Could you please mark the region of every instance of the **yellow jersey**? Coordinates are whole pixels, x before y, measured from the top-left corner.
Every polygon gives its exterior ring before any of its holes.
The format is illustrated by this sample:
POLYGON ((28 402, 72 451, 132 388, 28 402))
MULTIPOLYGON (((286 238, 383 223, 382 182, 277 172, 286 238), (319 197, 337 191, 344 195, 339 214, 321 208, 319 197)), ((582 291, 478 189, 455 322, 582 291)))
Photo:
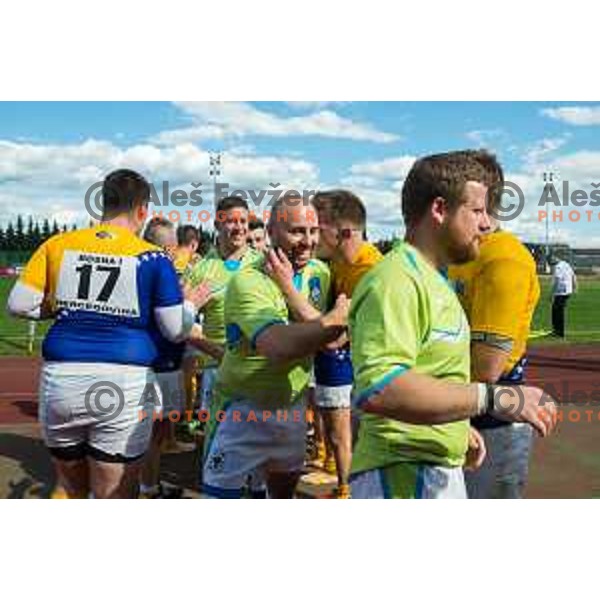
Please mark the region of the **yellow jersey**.
POLYGON ((331 265, 332 279, 332 286, 335 296, 343 293, 350 299, 356 286, 364 274, 370 270, 377 263, 384 257, 375 246, 365 241, 361 246, 351 263, 347 263, 339 260, 334 260, 331 265))
POLYGON ((512 348, 503 373, 509 373, 525 353, 533 314, 540 296, 540 289, 535 262, 530 252, 512 233, 504 231, 496 231, 485 236, 481 243, 480 254, 477 259, 467 264, 451 266, 448 273, 449 277, 453 282, 469 321, 472 333, 472 339, 477 339, 477 334, 492 334, 512 340, 512 348))
MULTIPOLYGON (((333 300, 342 293, 351 298, 355 288, 364 275, 377 263, 382 260, 383 256, 375 246, 365 241, 361 246, 350 264, 340 260, 332 260, 331 267, 333 300)), ((316 354, 314 365, 315 378, 318 385, 332 387, 352 385, 353 381, 353 372, 350 353, 350 347, 347 343, 344 347, 333 350, 324 350, 316 354)))

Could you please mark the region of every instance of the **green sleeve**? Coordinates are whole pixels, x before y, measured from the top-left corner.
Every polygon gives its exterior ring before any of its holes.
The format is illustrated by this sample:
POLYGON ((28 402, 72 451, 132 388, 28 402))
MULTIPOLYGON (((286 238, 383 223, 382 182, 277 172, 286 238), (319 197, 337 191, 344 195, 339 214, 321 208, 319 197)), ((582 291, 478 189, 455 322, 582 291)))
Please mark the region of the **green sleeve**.
POLYGON ((227 289, 225 297, 225 312, 227 335, 228 342, 235 342, 241 333, 254 347, 257 337, 270 326, 277 323, 287 323, 288 319, 287 307, 282 297, 273 289, 274 285, 263 275, 252 269, 247 269, 235 275, 227 289))
POLYGON ((380 391, 398 376, 415 366, 422 345, 427 336, 429 320, 425 296, 415 280, 403 272, 390 272, 382 270, 372 277, 366 276, 358 285, 353 297, 349 319, 353 366, 354 366, 358 406, 380 391))

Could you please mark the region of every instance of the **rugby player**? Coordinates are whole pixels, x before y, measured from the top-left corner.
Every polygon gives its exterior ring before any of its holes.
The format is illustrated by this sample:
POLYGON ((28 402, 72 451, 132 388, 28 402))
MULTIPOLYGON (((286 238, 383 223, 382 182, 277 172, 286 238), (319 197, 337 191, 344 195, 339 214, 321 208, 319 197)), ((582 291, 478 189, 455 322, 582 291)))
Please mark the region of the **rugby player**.
MULTIPOLYGON (((333 298, 343 293, 350 299, 358 281, 367 271, 383 257, 376 247, 366 241, 366 210, 360 199, 351 192, 343 190, 333 190, 317 193, 314 198, 314 205, 318 213, 320 231, 318 257, 330 260, 333 298)), ((323 420, 325 434, 335 458, 333 466, 337 474, 338 486, 335 491, 336 498, 349 498, 350 490, 348 483, 351 465, 352 439, 350 413, 353 376, 349 345, 346 340, 343 346, 324 350, 317 354, 315 361, 316 388, 315 401, 323 420)), ((325 466, 326 470, 332 471, 327 460, 325 466)))
POLYGON ((331 312, 322 315, 329 289, 329 271, 325 264, 314 259, 319 232, 315 208, 289 196, 284 196, 273 205, 268 228, 273 248, 261 264, 243 270, 232 279, 225 298, 226 352, 218 374, 213 410, 208 430, 203 471, 203 493, 209 497, 237 498, 247 495, 261 495, 266 488, 271 498, 292 498, 303 466, 306 428, 304 396, 309 382, 313 355, 321 346, 338 338, 344 329, 347 313, 347 300, 342 295, 331 312), (289 277, 293 288, 286 297, 274 279, 278 268, 286 259, 293 270, 289 277))
POLYGON ((176 233, 177 238, 176 245, 176 249, 174 253, 174 265, 178 274, 182 275, 187 267, 200 259, 198 252, 200 241, 198 231, 193 225, 184 225, 177 228, 176 233))
MULTIPOLYGON (((512 421, 529 423, 543 436, 549 435, 556 423, 555 403, 540 388, 470 383, 470 336, 468 323, 459 301, 443 272, 447 265, 467 262, 477 258, 481 237, 491 229, 486 207, 487 189, 495 183, 497 174, 488 161, 471 152, 452 152, 426 157, 415 162, 404 183, 402 194, 402 209, 406 230, 405 241, 397 246, 365 275, 353 294, 349 323, 356 387, 355 404, 361 412, 360 428, 353 456, 351 483, 353 498, 466 498, 463 469, 469 442, 469 418, 487 413, 512 421)), ((479 461, 483 450, 480 439, 476 435, 474 460, 479 461)))
POLYGON ((268 249, 266 228, 264 222, 258 218, 250 219, 249 227, 248 244, 258 252, 265 253, 268 249))
POLYGON ((225 332, 224 301, 226 289, 233 275, 243 268, 259 261, 262 255, 249 247, 247 242, 248 230, 248 206, 246 201, 239 197, 232 196, 223 198, 217 203, 217 212, 214 223, 217 234, 216 248, 209 251, 204 258, 189 268, 184 275, 183 280, 194 288, 203 282, 209 285, 212 295, 211 300, 201 309, 204 334, 212 346, 200 348, 204 353, 202 359, 201 405, 205 410, 210 407, 216 372, 223 355, 226 337, 225 332))
POLYGON ((56 318, 43 343, 43 363, 40 385, 39 412, 43 437, 52 457, 58 484, 69 497, 123 498, 137 496, 140 465, 150 440, 152 420, 140 418, 141 403, 153 402, 157 397, 152 391, 156 379, 151 367, 158 356, 152 332, 158 327, 167 340, 176 341, 184 339, 192 329, 195 308, 186 306, 172 262, 164 252, 137 237, 147 218, 150 189, 146 180, 134 171, 123 169, 109 173, 103 184, 103 218, 99 226, 55 235, 40 246, 29 261, 9 297, 7 310, 14 315, 27 318, 56 318))
MULTIPOLYGON (((449 276, 454 283, 471 328, 471 375, 473 381, 513 385, 525 383, 526 347, 532 319, 540 294, 535 262, 530 252, 512 233, 500 229, 499 222, 493 217, 501 200, 500 193, 489 194, 489 204, 491 231, 481 238, 479 256, 474 261, 449 267, 449 276)), ((472 424, 483 435, 488 456, 479 470, 464 473, 469 498, 521 498, 526 484, 533 431, 528 423, 510 423, 487 414, 473 419, 472 424)), ((497 169, 496 187, 499 193, 504 183, 502 170, 493 157, 481 151, 477 156, 479 160, 488 161, 491 169, 497 169)))
MULTIPOLYGON (((195 264, 202 257, 198 254, 200 243, 199 233, 196 227, 188 224, 177 227, 177 247, 174 258, 174 265, 178 274, 181 278, 189 267, 195 264)), ((186 411, 192 411, 197 395, 197 374, 199 366, 199 361, 198 352, 191 346, 187 346, 182 362, 185 397, 185 407, 186 411)), ((174 438, 172 434, 168 443, 172 446, 176 445, 174 438)), ((180 422, 185 429, 187 424, 180 422)))
MULTIPOLYGON (((168 488, 160 483, 160 467, 161 451, 166 444, 174 439, 173 431, 174 422, 169 418, 173 413, 181 417, 183 409, 184 386, 182 364, 185 342, 173 343, 166 339, 157 330, 154 339, 158 352, 158 358, 153 364, 161 394, 162 403, 154 409, 158 415, 154 423, 150 445, 145 458, 141 474, 140 497, 150 499, 157 498, 180 497, 183 490, 177 488, 168 488)), ((150 220, 145 229, 143 238, 148 242, 163 249, 169 254, 177 247, 177 235, 173 222, 163 218, 155 218, 150 220)), ((210 300, 210 292, 204 287, 206 301, 210 300)))

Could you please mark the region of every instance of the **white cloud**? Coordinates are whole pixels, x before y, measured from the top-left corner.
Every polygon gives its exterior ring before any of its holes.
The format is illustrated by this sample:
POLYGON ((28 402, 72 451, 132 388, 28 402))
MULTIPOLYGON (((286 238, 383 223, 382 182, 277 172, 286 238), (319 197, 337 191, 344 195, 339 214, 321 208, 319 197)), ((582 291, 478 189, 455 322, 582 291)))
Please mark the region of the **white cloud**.
POLYGON ((416 159, 416 157, 408 155, 403 156, 388 158, 381 161, 375 161, 359 163, 352 165, 349 170, 351 175, 356 176, 365 176, 381 180, 403 180, 406 176, 416 159))
POLYGON ((572 106, 570 107, 549 108, 541 110, 541 114, 570 125, 579 126, 585 126, 600 125, 600 106, 572 106))
MULTIPOLYGON (((23 144, 0 140, 0 220, 6 222, 18 214, 31 214, 43 218, 54 218, 69 222, 87 222, 83 199, 88 188, 101 180, 111 170, 125 167, 137 170, 155 184, 158 195, 162 199, 162 181, 168 181, 170 191, 181 189, 190 192, 190 182, 201 182, 205 205, 212 206, 212 190, 208 173, 209 153, 194 145, 187 144, 165 147, 143 144, 122 148, 105 141, 89 140, 80 144, 48 145, 23 144)), ((225 153, 222 160, 223 174, 219 181, 230 184, 229 190, 270 190, 272 185, 280 184, 279 189, 316 189, 319 179, 318 166, 306 160, 292 157, 244 154, 241 146, 233 153, 225 153)))
POLYGON ((547 164, 555 153, 568 142, 570 135, 553 138, 545 138, 537 141, 526 148, 522 158, 530 170, 544 171, 547 167, 547 164))
POLYGON ((467 132, 465 136, 468 140, 472 142, 479 148, 492 148, 497 142, 506 138, 506 133, 501 129, 485 129, 481 130, 475 130, 467 132))
POLYGON ((322 109, 329 106, 339 106, 347 103, 347 101, 287 101, 286 104, 292 108, 300 110, 317 109, 322 109))
POLYGON ((345 118, 330 110, 321 110, 309 114, 289 117, 283 117, 260 109, 246 102, 176 102, 177 106, 194 120, 193 126, 160 132, 152 141, 159 144, 169 144, 200 141, 208 139, 232 139, 250 136, 284 137, 289 136, 313 136, 385 143, 397 141, 399 136, 377 130, 371 124, 356 122, 345 118))

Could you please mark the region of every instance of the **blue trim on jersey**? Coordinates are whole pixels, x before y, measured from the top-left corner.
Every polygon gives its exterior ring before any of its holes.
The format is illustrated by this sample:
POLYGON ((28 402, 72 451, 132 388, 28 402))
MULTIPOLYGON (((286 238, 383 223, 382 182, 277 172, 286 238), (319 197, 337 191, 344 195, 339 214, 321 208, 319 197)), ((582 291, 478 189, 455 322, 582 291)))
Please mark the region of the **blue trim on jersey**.
MULTIPOLYGON (((232 489, 201 483, 200 486, 201 492, 212 497, 219 499, 242 499, 246 497, 244 494, 248 492, 242 488, 238 489, 232 489)), ((249 493, 251 499, 267 499, 267 489, 261 489, 259 490, 250 490, 249 493)))
POLYGON ((293 284, 296 291, 301 291, 302 287, 303 277, 302 272, 295 272, 293 276, 293 284))
POLYGON ((392 499, 393 497, 386 475, 385 470, 382 468, 376 470, 377 474, 379 475, 379 479, 382 490, 382 494, 384 499, 392 499))
POLYGON ((415 496, 416 499, 421 499, 423 498, 425 483, 424 478, 425 480, 425 467, 421 466, 417 466, 415 496))
POLYGON ((388 386, 393 380, 402 375, 411 368, 407 365, 399 365, 382 378, 377 382, 369 387, 362 393, 356 397, 355 406, 359 408, 372 397, 382 392, 384 388, 388 386))
POLYGON ((420 274, 420 269, 419 269, 417 261, 414 254, 409 250, 405 248, 405 255, 407 258, 410 265, 420 274))
POLYGON ((254 350, 256 350, 256 343, 258 336, 271 326, 277 324, 285 324, 284 320, 278 319, 274 319, 260 326, 253 334, 250 341, 251 347, 254 350))
POLYGON ((242 488, 233 489, 214 486, 205 483, 201 483, 201 492, 212 497, 220 499, 241 499, 243 496, 243 492, 242 488))
POLYGON ((233 272, 237 272, 240 268, 242 264, 241 260, 229 259, 223 261, 224 266, 227 271, 233 272))

